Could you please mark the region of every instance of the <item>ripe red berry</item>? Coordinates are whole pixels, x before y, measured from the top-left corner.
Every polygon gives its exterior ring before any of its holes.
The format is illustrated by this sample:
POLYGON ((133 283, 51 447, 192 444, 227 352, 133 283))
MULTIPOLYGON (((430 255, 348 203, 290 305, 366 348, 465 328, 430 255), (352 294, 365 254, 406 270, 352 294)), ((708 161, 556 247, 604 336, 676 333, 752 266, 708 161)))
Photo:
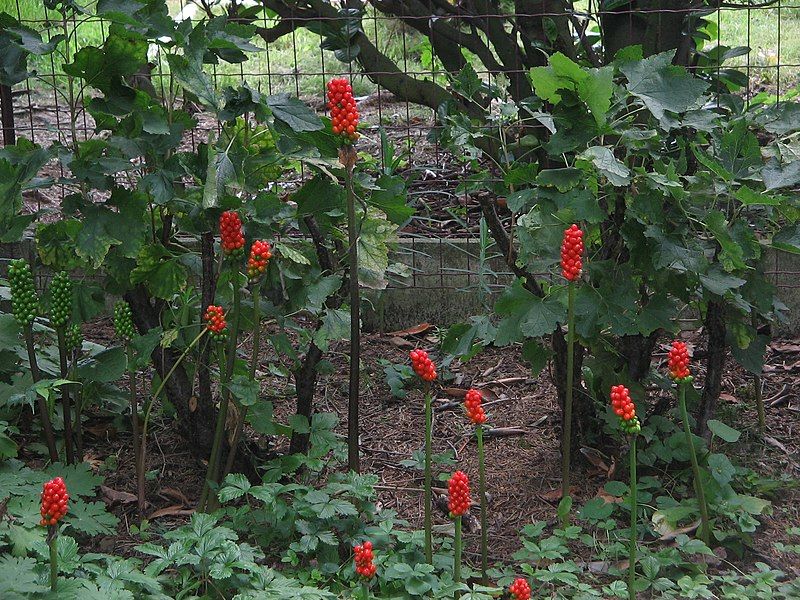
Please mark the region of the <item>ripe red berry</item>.
POLYGON ((361 545, 354 546, 354 554, 355 570, 357 574, 366 579, 372 578, 376 572, 376 568, 373 562, 374 558, 372 548, 372 544, 370 541, 366 541, 361 545))
POLYGON ((206 323, 206 327, 214 341, 220 341, 226 338, 226 329, 227 325, 224 310, 219 306, 211 305, 207 307, 204 319, 206 323))
POLYGON ((253 280, 265 272, 269 259, 272 257, 270 244, 266 241, 258 240, 253 242, 248 260, 247 269, 248 278, 253 280))
POLYGON ((452 517, 462 516, 466 513, 471 504, 468 476, 463 471, 456 471, 451 477, 448 483, 448 488, 449 498, 448 507, 452 517))
POLYGON ((360 119, 350 83, 344 78, 330 80, 327 89, 328 106, 331 116, 333 134, 344 137, 346 143, 351 143, 358 139, 357 126, 360 119))
POLYGON ((478 390, 470 389, 466 394, 464 402, 467 416, 473 424, 482 424, 487 421, 487 417, 481 405, 482 399, 482 395, 478 390))
POLYGON ((242 254, 245 241, 242 231, 242 224, 238 213, 234 211, 226 211, 221 214, 219 221, 220 234, 223 253, 227 256, 237 256, 242 254))
POLYGON ((59 520, 63 518, 67 512, 69 496, 67 490, 64 480, 59 476, 43 484, 43 489, 41 495, 41 507, 40 512, 41 516, 40 525, 45 526, 55 526, 59 520))
POLYGON ((687 347, 685 343, 678 341, 674 341, 668 355, 668 366, 670 377, 674 380, 679 382, 684 381, 691 381, 691 374, 689 369, 690 359, 687 347))
POLYGON ((513 600, 530 600, 531 596, 531 589, 526 579, 518 578, 509 586, 509 592, 513 600))
POLYGON ((428 356, 427 352, 423 350, 412 350, 409 354, 414 372, 422 379, 425 381, 430 382, 436 379, 437 375, 433 361, 428 356))
POLYGON ((641 429, 640 423, 636 415, 635 405, 632 400, 628 389, 623 385, 617 385, 611 387, 610 397, 612 408, 620 419, 620 425, 625 432, 631 434, 638 433, 641 429))
POLYGON ((569 281, 574 281, 580 276, 582 267, 582 256, 584 249, 583 236, 583 232, 575 223, 565 230, 561 248, 561 265, 563 277, 569 281))

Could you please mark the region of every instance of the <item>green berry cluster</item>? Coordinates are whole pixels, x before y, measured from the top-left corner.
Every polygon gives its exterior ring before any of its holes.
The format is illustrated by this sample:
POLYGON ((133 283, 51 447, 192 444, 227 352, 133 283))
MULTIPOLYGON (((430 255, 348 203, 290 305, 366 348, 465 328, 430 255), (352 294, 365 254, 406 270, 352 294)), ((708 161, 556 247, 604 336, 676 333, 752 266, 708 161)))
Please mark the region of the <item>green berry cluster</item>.
POLYGON ((83 341, 82 333, 80 327, 76 324, 72 324, 66 329, 65 339, 66 347, 68 352, 73 352, 81 349, 83 341))
POLYGON ((51 324, 56 328, 64 327, 69 321, 72 310, 72 281, 66 271, 61 271, 54 275, 50 285, 51 299, 51 324))
POLYGON ((23 327, 32 325, 39 311, 39 303, 30 266, 24 259, 17 259, 11 261, 8 271, 12 302, 13 315, 18 324, 23 327))
POLYGON ((620 418, 620 428, 628 435, 635 435, 641 433, 641 425, 638 417, 635 416, 631 419, 627 420, 620 418))
POLYGON ((124 300, 120 300, 115 304, 114 311, 114 325, 115 331, 118 337, 125 341, 129 341, 134 337, 135 333, 130 306, 124 300))

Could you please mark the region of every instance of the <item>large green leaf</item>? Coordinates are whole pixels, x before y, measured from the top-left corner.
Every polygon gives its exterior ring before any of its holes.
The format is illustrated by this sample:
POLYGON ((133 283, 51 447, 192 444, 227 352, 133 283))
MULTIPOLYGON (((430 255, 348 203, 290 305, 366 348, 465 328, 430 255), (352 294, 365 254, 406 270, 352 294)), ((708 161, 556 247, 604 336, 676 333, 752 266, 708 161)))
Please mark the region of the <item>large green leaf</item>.
POLYGON ((610 148, 603 146, 592 146, 583 152, 579 157, 592 162, 599 172, 606 177, 613 186, 625 186, 629 184, 631 180, 631 174, 629 169, 615 157, 613 152, 610 148))
POLYGON ((324 126, 320 118, 304 103, 298 99, 287 94, 283 93, 266 97, 266 102, 272 111, 275 118, 280 120, 287 124, 293 131, 298 132, 314 131, 321 130, 324 126))
POLYGON ((627 90, 640 99, 657 119, 663 120, 666 112, 682 113, 697 105, 708 86, 707 83, 691 75, 682 67, 671 65, 676 51, 672 50, 648 57, 640 61, 628 61, 620 64, 620 70, 628 80, 627 90))

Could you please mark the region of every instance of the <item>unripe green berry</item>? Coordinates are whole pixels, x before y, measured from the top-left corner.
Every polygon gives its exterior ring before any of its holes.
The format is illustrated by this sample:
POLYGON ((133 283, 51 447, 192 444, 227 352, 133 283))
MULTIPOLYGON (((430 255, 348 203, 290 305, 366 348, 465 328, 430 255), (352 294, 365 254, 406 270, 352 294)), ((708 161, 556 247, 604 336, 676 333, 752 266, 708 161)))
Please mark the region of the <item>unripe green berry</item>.
POLYGON ((12 302, 12 311, 15 319, 21 327, 31 326, 39 311, 39 303, 30 266, 23 258, 11 261, 8 271, 12 302))
POLYGON ((116 334, 124 341, 129 341, 134 337, 135 333, 130 306, 124 300, 120 300, 115 304, 114 311, 114 326, 116 334))
POLYGON ((76 324, 72 324, 67 328, 65 337, 66 347, 68 352, 78 351, 82 348, 83 338, 80 327, 76 324))
POLYGON ((51 323, 55 328, 64 327, 69 321, 72 310, 72 282, 68 275, 64 270, 54 275, 50 285, 51 301, 51 323))

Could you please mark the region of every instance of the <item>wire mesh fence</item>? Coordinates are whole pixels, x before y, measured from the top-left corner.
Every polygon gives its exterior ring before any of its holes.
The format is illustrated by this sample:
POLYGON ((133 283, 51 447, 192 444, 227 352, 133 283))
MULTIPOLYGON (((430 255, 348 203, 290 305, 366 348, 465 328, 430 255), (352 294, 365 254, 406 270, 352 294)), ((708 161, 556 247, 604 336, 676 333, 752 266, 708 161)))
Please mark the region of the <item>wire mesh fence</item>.
MULTIPOLYGON (((401 249, 401 260, 411 266, 412 286, 427 288, 503 287, 509 276, 480 239, 481 211, 476 198, 461 185, 468 175, 467 166, 437 143, 437 111, 417 96, 397 94, 399 76, 447 90, 454 75, 453 64, 470 63, 483 81, 492 82, 525 74, 532 63, 544 57, 544 51, 520 32, 532 21, 543 25, 543 39, 552 41, 563 31, 582 48, 588 61, 600 60, 599 53, 611 51, 613 36, 620 35, 630 42, 649 43, 648 36, 654 36, 658 45, 677 26, 693 53, 689 68, 721 71, 733 67, 743 74, 744 84, 738 92, 746 101, 765 93, 779 102, 795 95, 800 64, 800 4, 778 0, 759 2, 622 2, 618 0, 584 0, 572 2, 516 2, 514 12, 505 12, 498 3, 468 2, 375 0, 367 4, 349 1, 344 3, 213 0, 169 0, 171 17, 192 22, 225 14, 257 28, 253 41, 258 47, 245 62, 208 65, 216 86, 247 84, 264 94, 291 93, 322 112, 325 105, 325 81, 342 73, 352 79, 365 129, 360 149, 383 160, 380 130, 403 155, 402 172, 408 180, 409 201, 417 211, 402 232, 410 241, 401 249), (360 49, 353 36, 337 44, 335 33, 355 20, 362 38, 360 49), (507 58, 497 38, 498 28, 519 47, 507 58), (368 50, 381 59, 342 62, 368 50), (434 251, 421 240, 431 240, 453 251, 434 251), (462 259, 446 265, 443 255, 462 259)), ((96 137, 94 122, 85 107, 91 93, 86 87, 75 90, 76 98, 68 98, 67 77, 58 52, 33 61, 34 76, 14 88, 2 104, 5 143, 23 136, 42 146, 96 137)), ((67 18, 38 0, 0 0, 0 12, 7 12, 48 42, 63 34, 73 45, 66 55, 73 56, 84 46, 102 44, 109 32, 110 22, 98 16, 94 1, 67 18)), ((42 211, 42 219, 55 219, 65 190, 57 186, 27 194, 28 209, 42 211)), ((169 83, 169 67, 157 52, 151 52, 141 83, 163 95, 169 83)), ((193 150, 219 127, 211 115, 197 112, 197 126, 187 134, 184 145, 193 150)), ((782 266, 778 257, 767 267, 778 287, 797 287, 797 273, 782 266)), ((282 182, 288 191, 302 181, 301 177, 282 182)), ((52 163, 51 174, 63 175, 63 167, 52 163)))

